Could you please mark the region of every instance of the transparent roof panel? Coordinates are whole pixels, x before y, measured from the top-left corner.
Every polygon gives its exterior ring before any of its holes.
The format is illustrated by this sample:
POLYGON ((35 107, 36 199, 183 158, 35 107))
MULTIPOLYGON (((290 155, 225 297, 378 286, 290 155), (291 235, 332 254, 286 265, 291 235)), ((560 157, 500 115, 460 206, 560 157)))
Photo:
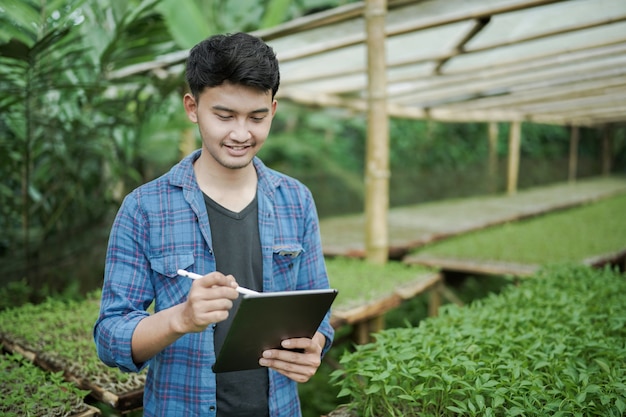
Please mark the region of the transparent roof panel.
POLYGON ((468 42, 467 46, 468 50, 480 49, 513 42, 552 33, 557 33, 586 25, 590 25, 608 21, 615 21, 626 16, 626 0, 570 0, 533 8, 493 16, 486 28, 477 36, 468 42), (594 13, 589 13, 590 6, 594 8, 594 13))
MULTIPOLYGON (((387 89, 390 108, 397 114, 405 114, 409 117, 431 117, 443 120, 534 120, 551 123, 601 123, 626 120, 624 93, 626 89, 626 0, 406 0, 398 3, 391 1, 386 20, 387 89)), ((324 95, 357 99, 367 97, 367 52, 364 15, 349 18, 338 13, 331 21, 318 21, 319 27, 297 31, 270 41, 278 53, 286 94, 304 101, 324 95)), ((351 104, 364 109, 365 102, 351 104)), ((340 100, 320 101, 340 104, 340 100)))
POLYGON ((535 40, 479 52, 470 53, 459 56, 448 62, 444 71, 448 73, 461 72, 466 72, 489 66, 500 65, 567 53, 573 51, 599 47, 609 44, 626 41, 626 22, 622 22, 558 35, 548 38, 535 40))
POLYGON ((366 68, 366 47, 362 44, 358 45, 339 49, 292 61, 280 62, 281 72, 281 78, 286 82, 304 81, 333 75, 351 73, 358 69, 362 69, 366 68))
MULTIPOLYGON (((297 89, 312 93, 335 94, 344 94, 354 92, 360 92, 367 87, 367 76, 362 73, 329 78, 325 78, 304 82, 300 82, 295 85, 297 89)), ((281 83, 281 88, 289 88, 295 86, 287 81, 286 83, 281 83)))
POLYGON ((389 36, 386 42, 387 54, 387 61, 389 65, 395 65, 401 63, 413 62, 428 59, 452 52, 464 35, 472 26, 472 22, 461 22, 453 24, 427 29, 398 36, 389 36))

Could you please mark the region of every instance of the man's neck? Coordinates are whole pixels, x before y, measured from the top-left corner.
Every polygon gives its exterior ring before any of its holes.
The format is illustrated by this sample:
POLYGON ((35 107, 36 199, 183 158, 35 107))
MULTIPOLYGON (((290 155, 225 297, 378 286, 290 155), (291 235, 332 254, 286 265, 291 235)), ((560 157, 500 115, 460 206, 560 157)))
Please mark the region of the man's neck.
POLYGON ((214 167, 200 156, 194 164, 194 171, 199 188, 208 196, 217 203, 231 211, 235 212, 239 212, 249 205, 256 195, 257 183, 257 174, 252 162, 248 166, 238 169, 230 169, 219 165, 214 167))

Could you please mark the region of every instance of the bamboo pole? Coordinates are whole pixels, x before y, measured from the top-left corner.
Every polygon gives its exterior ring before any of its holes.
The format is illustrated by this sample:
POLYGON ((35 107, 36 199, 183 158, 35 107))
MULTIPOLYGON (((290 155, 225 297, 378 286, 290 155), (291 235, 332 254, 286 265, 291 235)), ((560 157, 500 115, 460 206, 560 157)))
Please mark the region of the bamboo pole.
POLYGON ((512 195, 516 194, 517 190, 519 170, 521 135, 521 121, 513 121, 510 126, 509 143, 507 189, 507 194, 512 195))
POLYGON ((601 158, 602 176, 608 176, 611 174, 612 166, 612 149, 613 133, 613 129, 611 125, 605 125, 602 130, 602 154, 601 158))
POLYGON ((578 151, 580 135, 579 128, 578 126, 571 126, 570 135, 569 165, 568 182, 572 183, 576 181, 578 164, 578 151))
POLYGON ((499 130, 497 122, 490 122, 488 126, 489 154, 488 167, 488 176, 489 192, 494 193, 497 191, 498 185, 497 177, 498 171, 498 158, 497 154, 498 142, 499 130))
POLYGON ((188 155, 199 147, 196 143, 195 131, 191 128, 182 131, 179 140, 179 150, 181 159, 188 155))
POLYGON ((386 74, 385 21, 387 6, 386 0, 367 0, 365 11, 367 38, 368 87, 368 107, 367 111, 368 121, 365 180, 366 191, 365 200, 365 223, 366 230, 365 237, 366 257, 368 261, 379 264, 385 264, 388 259, 388 224, 389 188, 389 127, 386 92, 387 86, 386 74))

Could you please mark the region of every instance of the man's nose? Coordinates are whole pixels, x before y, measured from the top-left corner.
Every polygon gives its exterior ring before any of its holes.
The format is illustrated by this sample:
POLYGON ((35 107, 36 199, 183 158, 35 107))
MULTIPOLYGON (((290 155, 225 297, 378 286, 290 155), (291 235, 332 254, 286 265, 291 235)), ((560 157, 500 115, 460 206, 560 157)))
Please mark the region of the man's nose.
POLYGON ((230 139, 237 141, 244 142, 248 140, 252 137, 250 130, 246 122, 240 122, 235 125, 233 129, 230 133, 230 139))

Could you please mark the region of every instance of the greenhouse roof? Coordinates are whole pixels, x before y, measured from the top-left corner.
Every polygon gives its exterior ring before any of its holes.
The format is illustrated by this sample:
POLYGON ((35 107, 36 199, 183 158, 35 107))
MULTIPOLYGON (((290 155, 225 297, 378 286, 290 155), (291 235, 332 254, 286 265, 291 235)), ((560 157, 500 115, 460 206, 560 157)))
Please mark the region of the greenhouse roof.
MULTIPOLYGON (((451 121, 531 121, 541 123, 588 126, 626 122, 626 0, 412 0, 389 0, 386 18, 386 39, 385 43, 388 110, 390 116, 451 121)), ((254 32, 275 48, 281 67, 281 86, 278 96, 311 105, 344 107, 363 111, 367 109, 367 57, 365 3, 359 2, 297 19, 267 30, 254 32)), ((179 62, 186 57, 186 51, 167 58, 179 62)))

